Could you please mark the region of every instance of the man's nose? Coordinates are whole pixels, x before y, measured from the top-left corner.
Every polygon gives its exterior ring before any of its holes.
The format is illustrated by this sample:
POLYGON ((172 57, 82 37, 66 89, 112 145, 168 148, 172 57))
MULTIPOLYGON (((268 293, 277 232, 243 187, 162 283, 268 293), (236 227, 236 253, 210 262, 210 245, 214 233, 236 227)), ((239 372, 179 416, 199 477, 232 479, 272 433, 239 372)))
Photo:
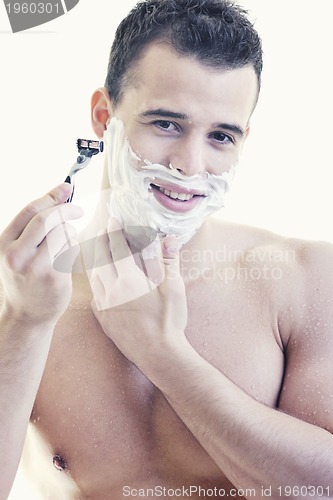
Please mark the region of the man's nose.
POLYGON ((190 176, 203 173, 206 169, 207 165, 205 164, 204 151, 204 146, 203 141, 193 136, 194 137, 188 137, 180 141, 174 146, 170 155, 170 162, 172 167, 180 171, 183 175, 190 176))

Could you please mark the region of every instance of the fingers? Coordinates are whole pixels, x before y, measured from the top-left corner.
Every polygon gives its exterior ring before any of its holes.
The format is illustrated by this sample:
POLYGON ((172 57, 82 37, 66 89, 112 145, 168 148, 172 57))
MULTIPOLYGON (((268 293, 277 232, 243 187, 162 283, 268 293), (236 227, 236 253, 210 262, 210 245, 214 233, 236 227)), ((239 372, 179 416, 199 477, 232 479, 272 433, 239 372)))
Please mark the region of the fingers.
POLYGON ((50 262, 54 270, 66 273, 71 273, 73 270, 73 266, 80 251, 80 247, 76 237, 76 230, 69 224, 63 224, 57 226, 49 232, 47 236, 38 249, 38 262, 40 267, 45 266, 50 266, 50 262))
POLYGON ((100 272, 104 274, 107 273, 108 279, 107 281, 113 282, 117 277, 117 273, 114 265, 112 259, 109 246, 109 238, 107 233, 97 235, 99 236, 96 238, 95 247, 95 256, 93 270, 94 274, 100 272))
POLYGON ((40 247, 44 241, 49 236, 49 243, 50 241, 48 263, 53 263, 53 259, 69 239, 66 229, 67 227, 65 223, 66 219, 73 219, 82 215, 82 211, 77 207, 71 208, 70 204, 66 204, 52 209, 45 210, 31 219, 19 238, 14 241, 7 243, 7 254, 9 251, 13 269, 19 271, 25 268, 26 264, 40 254, 40 247))
POLYGON ((117 306, 139 298, 153 290, 157 285, 149 280, 144 271, 139 268, 130 249, 125 236, 119 223, 115 219, 109 222, 108 233, 98 237, 95 247, 95 264, 91 273, 89 273, 89 280, 93 293, 95 310, 99 311, 117 306))
POLYGON ((27 249, 34 249, 38 247, 49 232, 53 230, 56 226, 64 224, 66 221, 76 219, 82 216, 82 209, 72 204, 65 203, 56 207, 45 209, 41 212, 37 213, 28 223, 19 237, 21 244, 27 249))
POLYGON ((106 302, 106 298, 105 289, 102 281, 99 275, 93 275, 89 278, 91 289, 93 293, 93 300, 91 301, 91 305, 94 312, 103 310, 107 309, 111 307, 106 302))
POLYGON ((72 191, 72 186, 67 183, 62 183, 42 197, 32 202, 24 208, 20 212, 7 227, 4 231, 3 234, 4 239, 12 241, 18 239, 27 225, 31 220, 37 214, 47 209, 66 202, 72 191))
POLYGON ((165 331, 169 331, 173 333, 176 331, 185 332, 187 324, 187 302, 185 284, 180 271, 180 263, 179 254, 180 246, 175 236, 166 236, 162 242, 163 261, 165 272, 165 278, 159 288, 159 290, 165 301, 165 331))
POLYGON ((159 259, 155 251, 153 259, 145 259, 141 253, 133 255, 120 225, 117 220, 113 219, 109 222, 108 233, 96 237, 94 266, 89 275, 89 279, 93 293, 95 307, 98 311, 120 305, 139 298, 159 287, 164 295, 169 297, 174 293, 183 300, 184 296, 184 286, 179 267, 179 245, 177 239, 173 236, 166 236, 162 243, 162 254, 159 259), (165 278, 161 285, 161 279, 164 274, 165 278))
POLYGON ((73 239, 75 232, 66 221, 81 216, 83 212, 77 206, 73 209, 65 202, 69 197, 72 187, 67 184, 62 184, 43 197, 31 203, 20 212, 0 237, 1 280, 6 294, 6 300, 15 315, 20 318, 25 317, 36 323, 41 323, 45 321, 57 321, 66 309, 70 300, 72 288, 72 282, 71 277, 58 270, 64 271, 65 263, 69 274, 79 251, 79 245, 75 243, 73 239), (54 258, 59 256, 64 249, 65 258, 61 261, 60 269, 56 269, 54 258))
MULTIPOLYGON (((109 245, 109 238, 107 233, 103 233, 98 235, 95 240, 94 249, 94 261, 93 265, 87 268, 87 274, 93 295, 92 307, 98 311, 112 307, 106 303, 112 299, 113 288, 117 278, 117 273, 112 260, 109 245)), ((87 259, 87 255, 83 255, 84 263, 87 259)), ((88 258, 89 264, 91 260, 91 257, 89 254, 88 258)))
POLYGON ((161 285, 161 291, 166 291, 171 288, 177 291, 182 292, 184 288, 184 284, 182 276, 181 277, 179 254, 180 246, 176 237, 172 235, 168 235, 163 239, 162 244, 162 259, 164 266, 165 274, 165 278, 161 285))
POLYGON ((174 235, 167 235, 162 242, 162 253, 164 265, 168 267, 172 266, 174 267, 179 265, 179 254, 180 246, 177 239, 174 235))
MULTIPOLYGON (((64 247, 76 246, 68 241, 72 238, 67 233, 66 221, 82 216, 82 211, 80 208, 64 202, 68 199, 68 196, 72 189, 70 185, 64 183, 50 191, 47 195, 27 205, 15 218, 2 234, 0 240, 1 253, 6 257, 7 263, 11 269, 19 272, 26 268, 36 257, 41 266, 47 265, 53 265, 53 261, 55 257, 64 247), (43 251, 39 249, 49 234, 49 247, 43 251)), ((77 249, 74 250, 71 254, 77 254, 77 249)), ((69 260, 73 257, 70 255, 69 260)))
POLYGON ((131 263, 135 264, 133 257, 120 224, 115 218, 112 218, 109 223, 108 229, 109 235, 109 252, 111 250, 112 260, 117 271, 118 275, 124 275, 129 271, 129 267, 131 263))

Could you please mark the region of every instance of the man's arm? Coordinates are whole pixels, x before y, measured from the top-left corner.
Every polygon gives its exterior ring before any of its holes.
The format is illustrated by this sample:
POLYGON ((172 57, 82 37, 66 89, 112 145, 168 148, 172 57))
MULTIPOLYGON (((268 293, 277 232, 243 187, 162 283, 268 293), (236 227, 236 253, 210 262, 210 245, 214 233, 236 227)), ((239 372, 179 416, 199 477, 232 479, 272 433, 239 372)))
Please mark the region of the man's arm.
MULTIPOLYGON (((333 320, 333 308, 330 303, 333 296, 333 275, 328 276, 327 267, 319 278, 315 263, 308 281, 315 289, 325 276, 325 287, 320 290, 318 306, 326 331, 318 328, 305 343, 302 331, 313 316, 313 309, 305 314, 308 304, 303 309, 303 317, 287 348, 287 361, 292 352, 298 352, 297 363, 288 362, 280 409, 269 408, 252 398, 206 361, 192 348, 185 336, 182 326, 185 316, 180 310, 182 306, 180 275, 177 279, 177 259, 164 251, 166 278, 158 290, 132 303, 127 309, 125 323, 120 314, 112 314, 112 310, 94 311, 105 331, 127 357, 160 389, 176 412, 221 470, 237 488, 256 490, 256 497, 261 496, 262 488, 271 488, 271 498, 291 497, 298 498, 302 495, 308 498, 333 497, 333 425, 332 370, 333 336, 331 331, 333 320), (308 398, 308 407, 312 409, 311 419, 304 418, 298 401, 308 398), (314 366, 320 360, 321 380, 311 380, 310 376, 314 366), (140 318, 145 308, 149 308, 150 316, 156 323, 149 322, 149 329, 140 318), (304 393, 304 375, 311 387, 311 395, 304 393), (284 413, 289 400, 289 414, 284 413), (159 298, 164 304, 164 309, 160 307, 159 298), (322 398, 326 391, 331 397, 322 398), (319 359, 317 346, 321 345, 319 359), (310 487, 307 494, 304 488, 310 487)), ((333 255, 331 250, 326 257, 327 264, 333 261, 333 255)), ((296 284, 294 293, 301 293, 296 284)), ((128 277, 133 272, 128 269, 128 277)))
MULTIPOLYGON (((179 345, 164 349, 164 354, 155 358, 157 362, 144 367, 143 372, 163 393, 175 411, 222 471, 238 489, 256 489, 256 497, 260 496, 262 488, 272 488, 270 498, 287 497, 285 487, 304 487, 311 486, 323 488, 325 497, 333 498, 333 437, 329 431, 264 405, 254 400, 198 355, 189 345, 184 343, 183 347, 179 345)), ((324 403, 332 413, 332 401, 324 403)), ((300 496, 296 489, 293 498, 300 496)), ((305 498, 310 498, 310 489, 305 498)))
MULTIPOLYGON (((0 237, 0 275, 2 286, 2 308, 0 318, 0 466, 1 473, 0 486, 0 500, 8 497, 18 467, 27 428, 34 401, 43 372, 56 322, 66 309, 71 295, 71 274, 55 271, 52 266, 54 257, 68 245, 69 232, 73 232, 64 221, 81 216, 81 210, 69 204, 63 205, 69 196, 72 188, 68 185, 61 185, 42 198, 33 202, 20 212, 0 237)), ((77 250, 73 250, 72 259, 77 254, 77 250)))
POLYGON ((314 244, 302 251, 303 276, 292 289, 296 297, 291 297, 291 304, 296 304, 289 327, 291 332, 286 345, 286 370, 278 410, 264 406, 246 394, 217 370, 206 362, 183 340, 179 346, 179 339, 159 359, 154 368, 146 368, 148 377, 159 387, 177 413, 221 469, 236 487, 244 489, 255 488, 258 496, 263 488, 272 488, 272 498, 287 497, 290 493, 289 486, 293 487, 291 497, 298 498, 305 493, 304 487, 311 486, 305 498, 325 496, 333 497, 333 365, 333 252, 331 246, 314 244))

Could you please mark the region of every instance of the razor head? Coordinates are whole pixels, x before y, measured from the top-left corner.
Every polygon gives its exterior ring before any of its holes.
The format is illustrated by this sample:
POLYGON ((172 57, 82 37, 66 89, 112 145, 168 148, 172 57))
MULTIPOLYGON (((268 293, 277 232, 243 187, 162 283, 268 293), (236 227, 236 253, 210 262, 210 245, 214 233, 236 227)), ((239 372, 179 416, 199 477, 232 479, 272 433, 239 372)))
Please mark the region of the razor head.
POLYGON ((94 155, 98 154, 99 152, 103 152, 104 146, 104 145, 103 141, 92 140, 82 139, 77 139, 77 147, 80 155, 83 155, 88 157, 92 157, 94 155))

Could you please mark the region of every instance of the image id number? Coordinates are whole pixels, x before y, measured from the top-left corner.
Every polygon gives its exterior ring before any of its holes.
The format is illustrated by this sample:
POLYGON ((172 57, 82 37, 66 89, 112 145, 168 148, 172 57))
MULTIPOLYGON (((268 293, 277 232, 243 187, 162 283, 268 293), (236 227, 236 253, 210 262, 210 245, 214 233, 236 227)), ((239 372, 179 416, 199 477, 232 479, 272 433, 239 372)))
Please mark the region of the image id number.
POLYGON ((29 3, 22 3, 6 4, 7 12, 10 14, 14 13, 15 14, 46 14, 44 13, 50 14, 54 13, 59 14, 60 11, 58 2, 52 3, 41 3, 43 2, 36 3, 33 2, 29 3))
POLYGON ((277 488, 280 497, 305 497, 303 498, 317 497, 328 498, 330 494, 330 487, 314 486, 280 486, 277 488))

